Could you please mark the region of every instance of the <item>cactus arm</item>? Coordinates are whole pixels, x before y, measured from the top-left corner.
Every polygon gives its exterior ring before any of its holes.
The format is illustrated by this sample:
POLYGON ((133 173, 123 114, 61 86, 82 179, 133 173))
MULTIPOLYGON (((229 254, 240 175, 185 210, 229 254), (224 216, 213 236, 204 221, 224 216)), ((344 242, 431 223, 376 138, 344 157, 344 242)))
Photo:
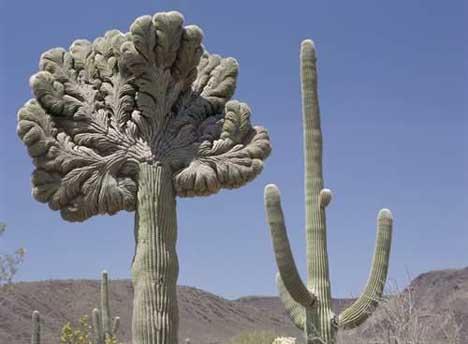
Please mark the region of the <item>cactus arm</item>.
POLYGON ((291 298, 296 302, 306 307, 313 305, 316 299, 314 295, 309 292, 303 283, 299 275, 291 250, 285 226, 283 213, 281 208, 280 195, 278 188, 275 185, 271 184, 265 187, 265 205, 267 216, 267 221, 270 228, 277 265, 284 286, 291 298))
POLYGON ((92 312, 93 332, 94 332, 93 343, 94 344, 104 344, 104 334, 102 330, 102 326, 101 317, 99 309, 95 308, 92 312))
POLYGON ((115 336, 118 331, 120 327, 120 316, 119 318, 118 316, 114 318, 113 322, 112 331, 112 335, 115 336))
POLYGON ((290 318, 296 327, 301 330, 304 330, 305 320, 305 308, 300 304, 294 301, 288 291, 285 287, 280 274, 278 273, 276 277, 276 282, 279 293, 280 298, 290 318))
POLYGON ((348 308, 343 311, 339 317, 339 326, 344 329, 351 329, 356 327, 363 323, 372 313, 377 305, 382 296, 388 271, 389 258, 391 247, 393 218, 389 209, 381 209, 378 215, 378 230, 375 248, 373 257, 371 270, 368 281, 364 290, 360 297, 348 308))
POLYGON ((108 282, 108 275, 107 271, 103 271, 101 275, 101 288, 100 292, 101 300, 101 304, 102 328, 104 335, 109 335, 112 333, 110 311, 109 299, 108 288, 109 283, 108 282))
POLYGON ((41 343, 40 338, 40 314, 37 310, 33 312, 32 316, 33 330, 31 340, 31 344, 39 344, 41 343))

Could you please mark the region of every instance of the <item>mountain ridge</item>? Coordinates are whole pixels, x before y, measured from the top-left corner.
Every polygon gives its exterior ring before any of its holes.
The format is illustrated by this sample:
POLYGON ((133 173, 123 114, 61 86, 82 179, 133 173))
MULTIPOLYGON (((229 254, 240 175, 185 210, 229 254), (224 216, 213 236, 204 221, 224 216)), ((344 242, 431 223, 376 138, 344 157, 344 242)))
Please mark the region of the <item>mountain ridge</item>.
MULTIPOLYGON (((11 344, 21 344, 29 342, 31 327, 31 315, 33 310, 40 310, 42 320, 42 338, 44 344, 58 343, 60 330, 65 323, 69 321, 76 324, 80 316, 91 313, 92 309, 99 305, 99 281, 90 279, 65 279, 15 283, 9 288, 0 292, 0 343, 11 344)), ((192 343, 203 344, 219 344, 226 343, 228 339, 245 331, 262 330, 273 330, 284 336, 300 337, 303 333, 296 329, 289 319, 278 297, 266 295, 262 296, 251 295, 230 300, 194 287, 178 286, 177 292, 179 305, 180 319, 179 339, 190 338, 192 343)), ((437 270, 421 274, 414 279, 405 290, 414 292, 416 302, 429 311, 434 312, 453 308, 462 326, 462 334, 468 340, 468 267, 460 269, 437 270)), ((110 280, 109 293, 112 315, 121 317, 121 327, 117 337, 124 343, 130 343, 130 331, 133 291, 130 280, 124 279, 110 280)), ((353 301, 353 299, 335 299, 334 308, 338 312, 353 301)))

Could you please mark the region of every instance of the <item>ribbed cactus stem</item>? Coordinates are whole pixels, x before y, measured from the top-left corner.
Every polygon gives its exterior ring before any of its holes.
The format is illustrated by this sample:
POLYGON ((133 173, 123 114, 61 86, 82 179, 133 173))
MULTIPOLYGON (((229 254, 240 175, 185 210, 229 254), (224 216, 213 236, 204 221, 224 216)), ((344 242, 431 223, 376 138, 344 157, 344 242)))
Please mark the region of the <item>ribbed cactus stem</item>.
POLYGON ((285 226, 285 223, 280 200, 280 193, 278 189, 275 185, 271 184, 266 186, 265 191, 265 205, 268 215, 267 220, 270 226, 275 255, 281 281, 293 300, 305 307, 310 307, 315 303, 316 297, 310 293, 303 283, 297 270, 291 250, 285 226))
POLYGON ((303 114, 304 136, 305 180, 306 226, 306 249, 308 253, 308 276, 307 287, 316 294, 319 301, 318 307, 311 311, 306 313, 306 331, 313 334, 309 336, 310 343, 316 343, 315 339, 318 335, 328 342, 333 337, 330 319, 334 316, 331 311, 331 293, 329 279, 329 273, 327 249, 327 242, 325 212, 320 205, 320 193, 324 186, 322 167, 322 138, 317 86, 316 54, 314 43, 310 40, 304 40, 301 45, 301 81, 303 114))
POLYGON ((103 271, 101 275, 101 288, 100 292, 101 300, 102 331, 103 329, 104 339, 106 335, 112 335, 111 319, 110 312, 109 298, 108 287, 109 289, 108 275, 107 271, 103 271))
POLYGON ((287 290, 283 282, 280 274, 278 273, 276 278, 276 282, 279 293, 280 298, 290 318, 296 327, 301 330, 305 330, 305 311, 306 307, 298 303, 291 297, 291 293, 287 290))
POLYGON ((350 329, 361 325, 371 314, 383 295, 384 288, 388 271, 388 262, 391 249, 393 217, 391 211, 387 209, 381 209, 377 218, 377 235, 374 253, 372 261, 371 270, 366 286, 360 297, 348 308, 341 313, 339 317, 339 325, 344 328, 350 329))
POLYGON ((92 319, 94 336, 93 339, 94 344, 103 344, 104 342, 104 335, 102 327, 102 322, 100 313, 99 309, 95 308, 92 312, 92 319))
POLYGON ((132 276, 134 291, 133 320, 132 327, 133 344, 177 344, 178 314, 176 292, 176 284, 178 273, 178 262, 176 252, 177 226, 176 217, 176 202, 171 173, 168 167, 158 164, 151 165, 143 162, 140 166, 138 194, 138 203, 135 222, 136 251, 132 267, 132 276))
POLYGON ((367 318, 382 295, 388 269, 392 227, 392 217, 390 211, 385 209, 379 213, 377 241, 369 280, 361 297, 337 319, 332 310, 327 247, 326 210, 332 199, 332 191, 323 188, 322 155, 322 138, 317 86, 316 52, 312 41, 306 39, 301 46, 301 74, 304 138, 305 178, 306 239, 307 259, 307 288, 301 281, 291 252, 281 207, 279 190, 274 184, 265 187, 265 205, 279 272, 277 282, 280 297, 290 317, 296 326, 304 331, 306 344, 335 344, 338 327, 351 328, 357 326, 367 318))
POLYGON ((40 315, 39 311, 35 310, 32 314, 32 324, 33 324, 31 340, 31 344, 39 344, 41 343, 40 336, 41 329, 40 324, 40 315))

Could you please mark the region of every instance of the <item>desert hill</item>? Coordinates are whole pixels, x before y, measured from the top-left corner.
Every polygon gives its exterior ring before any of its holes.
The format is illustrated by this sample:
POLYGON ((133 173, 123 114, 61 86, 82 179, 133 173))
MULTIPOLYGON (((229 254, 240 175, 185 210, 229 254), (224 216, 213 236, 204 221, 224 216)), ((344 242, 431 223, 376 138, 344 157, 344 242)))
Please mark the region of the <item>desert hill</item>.
MULTIPOLYGON (((29 342, 32 310, 36 309, 40 311, 42 316, 42 336, 44 344, 58 343, 60 329, 67 320, 75 324, 80 316, 90 313, 99 303, 99 281, 87 280, 53 280, 37 282, 17 282, 8 290, 0 291, 0 344, 23 344, 29 342)), ((191 338, 191 343, 204 344, 223 344, 230 338, 244 331, 259 330, 273 330, 284 335, 300 337, 301 333, 290 322, 279 299, 271 296, 257 296, 245 297, 235 300, 228 300, 196 288, 180 286, 178 290, 180 317, 180 339, 191 338)), ((468 267, 464 269, 435 271, 423 274, 414 279, 406 290, 411 290, 416 303, 429 312, 443 312, 447 310, 453 311, 457 320, 462 326, 463 343, 468 343, 468 267)), ((111 313, 120 316, 122 325, 119 334, 119 339, 129 344, 131 317, 132 289, 130 280, 112 280, 110 286, 111 313)), ((353 300, 334 300, 337 311, 353 300)), ((363 331, 374 325, 370 320, 363 331)))

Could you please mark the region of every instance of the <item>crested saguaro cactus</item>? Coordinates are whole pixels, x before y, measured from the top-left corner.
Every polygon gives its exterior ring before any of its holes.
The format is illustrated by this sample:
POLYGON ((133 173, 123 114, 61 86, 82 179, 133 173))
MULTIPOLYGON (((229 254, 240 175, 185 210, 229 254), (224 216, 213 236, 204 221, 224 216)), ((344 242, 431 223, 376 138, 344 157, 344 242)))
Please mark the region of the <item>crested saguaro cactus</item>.
POLYGON ((332 310, 327 248, 325 209, 332 199, 331 191, 323 188, 322 163, 322 143, 317 86, 316 55, 314 43, 306 39, 301 45, 301 69, 304 136, 305 178, 307 266, 308 277, 306 286, 301 280, 293 258, 285 226, 278 188, 274 185, 267 185, 265 189, 265 202, 267 217, 271 232, 278 270, 277 281, 280 296, 294 324, 305 332, 306 344, 334 344, 338 328, 349 329, 358 326, 368 318, 382 295, 387 275, 392 233, 392 216, 390 210, 382 209, 378 215, 378 229, 376 245, 369 279, 361 296, 337 317, 332 310))
POLYGON ((132 265, 134 296, 132 331, 134 344, 177 343, 178 314, 176 298, 176 282, 178 274, 178 261, 176 253, 177 224, 176 219, 176 196, 204 196, 218 192, 222 188, 237 188, 252 180, 262 169, 264 159, 269 155, 270 145, 267 130, 250 124, 250 110, 247 105, 230 99, 235 89, 238 67, 234 59, 208 54, 202 46, 202 31, 196 26, 183 27, 183 16, 175 11, 137 18, 126 35, 114 29, 93 42, 76 40, 68 51, 60 48, 47 51, 40 57, 39 70, 30 80, 35 99, 28 101, 18 112, 18 134, 26 145, 36 167, 32 179, 34 197, 54 210, 60 210, 62 217, 69 221, 83 221, 96 214, 113 214, 121 210, 135 211, 135 254, 132 265))

